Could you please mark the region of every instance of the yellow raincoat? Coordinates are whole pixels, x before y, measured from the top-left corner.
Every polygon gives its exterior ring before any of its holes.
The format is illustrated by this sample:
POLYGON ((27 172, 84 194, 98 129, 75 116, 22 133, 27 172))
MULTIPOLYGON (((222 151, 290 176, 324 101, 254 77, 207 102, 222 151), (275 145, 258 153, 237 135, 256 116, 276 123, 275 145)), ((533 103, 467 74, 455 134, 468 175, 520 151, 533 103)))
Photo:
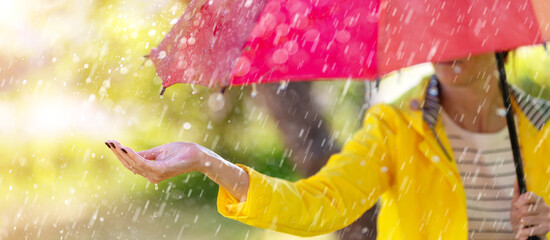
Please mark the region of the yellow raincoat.
MULTIPOLYGON (((314 176, 295 182, 278 179, 263 175, 245 166, 240 166, 249 173, 250 183, 246 202, 239 202, 221 187, 218 196, 218 211, 225 216, 253 226, 303 236, 325 234, 342 228, 352 223, 381 198, 381 208, 378 220, 378 239, 467 239, 468 227, 465 193, 455 161, 448 140, 438 116, 440 107, 436 81, 432 79, 419 85, 395 104, 384 104, 372 107, 365 117, 363 126, 344 146, 341 152, 332 156, 326 165, 314 176)), ((518 118, 518 133, 523 157, 527 188, 550 203, 550 143, 547 139, 550 131, 550 124, 544 124, 550 116, 550 103, 527 96, 518 89, 512 88, 515 112, 518 118)))

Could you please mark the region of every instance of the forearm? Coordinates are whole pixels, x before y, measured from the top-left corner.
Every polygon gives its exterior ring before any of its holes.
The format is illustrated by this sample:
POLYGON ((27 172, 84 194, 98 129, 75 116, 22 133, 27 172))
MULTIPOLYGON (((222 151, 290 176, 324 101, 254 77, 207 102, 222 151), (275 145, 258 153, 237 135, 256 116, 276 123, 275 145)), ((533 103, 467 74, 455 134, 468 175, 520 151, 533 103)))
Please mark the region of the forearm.
POLYGON ((227 190, 230 194, 241 202, 246 201, 249 184, 249 177, 246 171, 234 164, 224 159, 208 149, 203 149, 204 154, 201 158, 201 171, 209 178, 215 182, 221 187, 227 190))

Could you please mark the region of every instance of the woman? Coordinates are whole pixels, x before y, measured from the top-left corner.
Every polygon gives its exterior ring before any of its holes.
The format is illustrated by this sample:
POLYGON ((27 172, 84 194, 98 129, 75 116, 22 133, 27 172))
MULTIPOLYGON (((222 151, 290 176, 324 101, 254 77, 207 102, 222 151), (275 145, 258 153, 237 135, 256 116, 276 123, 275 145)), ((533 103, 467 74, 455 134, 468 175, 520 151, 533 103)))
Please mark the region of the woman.
POLYGON ((549 104, 529 97, 517 89, 511 89, 515 99, 514 109, 518 122, 518 132, 522 150, 527 186, 531 192, 519 196, 514 188, 514 168, 498 84, 494 54, 484 54, 454 61, 435 63, 435 75, 411 91, 394 104, 383 104, 371 108, 365 117, 364 125, 344 147, 340 153, 333 156, 322 170, 314 176, 294 183, 265 176, 245 166, 232 164, 208 149, 192 143, 175 142, 137 153, 115 141, 106 142, 125 167, 155 183, 177 175, 199 170, 219 185, 218 210, 223 215, 250 225, 305 236, 327 233, 344 227, 351 223, 380 199, 382 204, 378 222, 379 239, 514 239, 527 239, 528 235, 545 238, 549 231, 550 217, 547 203, 550 199, 549 180, 550 156, 550 142, 546 140, 550 127, 544 124, 549 118, 543 114, 549 104))

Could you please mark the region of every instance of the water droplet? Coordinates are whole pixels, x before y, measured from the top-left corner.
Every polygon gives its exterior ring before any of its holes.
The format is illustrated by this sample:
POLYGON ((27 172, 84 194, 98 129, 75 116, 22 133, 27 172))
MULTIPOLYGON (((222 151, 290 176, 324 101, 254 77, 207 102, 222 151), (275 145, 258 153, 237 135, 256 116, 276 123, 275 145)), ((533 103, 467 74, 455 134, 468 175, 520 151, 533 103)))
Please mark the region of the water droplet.
POLYGON ((128 68, 127 67, 123 67, 120 69, 120 73, 123 75, 126 75, 128 72, 128 68))
POLYGON ((196 43, 196 39, 194 37, 190 37, 187 41, 188 45, 194 45, 196 43))
POLYGON ((504 108, 500 108, 496 110, 496 114, 501 117, 505 117, 507 113, 506 109, 504 108))
POLYGON ((295 41, 291 40, 291 41, 286 42, 283 47, 283 48, 287 50, 290 55, 294 54, 298 51, 299 47, 298 43, 295 41))
POLYGON ((287 81, 281 81, 279 86, 279 90, 285 90, 287 87, 289 82, 287 81))
POLYGON ((246 75, 250 70, 251 64, 247 57, 241 56, 236 61, 233 73, 234 76, 239 77, 246 75))
POLYGON ((273 53, 272 57, 272 61, 277 64, 282 64, 286 62, 288 60, 289 56, 289 52, 285 49, 278 49, 273 53))
POLYGON ((150 36, 154 36, 156 34, 156 30, 153 29, 149 31, 148 34, 150 36))
POLYGON ((225 104, 224 97, 223 99, 223 94, 218 92, 214 92, 216 93, 211 94, 208 99, 208 105, 214 112, 221 111, 223 108, 225 104))
POLYGON ((191 128, 192 126, 189 122, 185 122, 183 125, 183 128, 187 130, 191 128))
POLYGON ((454 66, 453 69, 456 74, 458 74, 462 72, 462 70, 460 66, 454 66))
POLYGON ((166 56, 166 51, 162 50, 164 51, 159 52, 158 59, 164 59, 166 56))
POLYGON ((257 89, 256 84, 253 84, 252 87, 251 97, 255 98, 257 95, 257 89))
POLYGON ((194 74, 195 74, 195 70, 193 68, 190 68, 186 69, 184 73, 184 78, 187 80, 191 80, 189 79, 193 78, 194 74))
POLYGON ((311 29, 304 33, 304 39, 307 41, 314 42, 312 41, 317 41, 320 36, 320 32, 316 29, 311 29))
POLYGON ((345 43, 349 41, 351 37, 350 32, 346 30, 344 30, 336 32, 335 37, 336 41, 338 41, 340 43, 345 43))

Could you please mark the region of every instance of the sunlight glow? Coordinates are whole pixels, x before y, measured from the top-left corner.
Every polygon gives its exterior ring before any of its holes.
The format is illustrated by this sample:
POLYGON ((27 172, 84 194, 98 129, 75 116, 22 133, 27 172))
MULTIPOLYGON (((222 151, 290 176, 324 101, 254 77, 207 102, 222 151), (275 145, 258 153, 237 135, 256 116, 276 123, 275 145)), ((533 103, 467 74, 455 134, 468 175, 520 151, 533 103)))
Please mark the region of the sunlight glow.
POLYGON ((0 102, 0 126, 3 126, 0 131, 3 134, 10 136, 18 135, 51 137, 62 136, 75 133, 79 134, 99 136, 113 131, 113 124, 108 124, 109 120, 109 115, 88 100, 82 100, 65 97, 41 96, 22 102, 0 102))

